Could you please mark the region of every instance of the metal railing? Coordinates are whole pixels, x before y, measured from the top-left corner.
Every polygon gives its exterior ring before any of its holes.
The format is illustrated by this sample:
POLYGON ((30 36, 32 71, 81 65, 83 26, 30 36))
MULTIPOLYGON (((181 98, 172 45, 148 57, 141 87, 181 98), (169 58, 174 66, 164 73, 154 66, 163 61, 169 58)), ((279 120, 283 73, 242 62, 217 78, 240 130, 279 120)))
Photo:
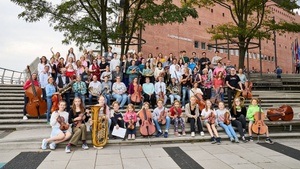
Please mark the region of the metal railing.
POLYGON ((0 83, 3 84, 23 84, 24 82, 24 76, 25 72, 22 72, 8 69, 0 67, 0 83))

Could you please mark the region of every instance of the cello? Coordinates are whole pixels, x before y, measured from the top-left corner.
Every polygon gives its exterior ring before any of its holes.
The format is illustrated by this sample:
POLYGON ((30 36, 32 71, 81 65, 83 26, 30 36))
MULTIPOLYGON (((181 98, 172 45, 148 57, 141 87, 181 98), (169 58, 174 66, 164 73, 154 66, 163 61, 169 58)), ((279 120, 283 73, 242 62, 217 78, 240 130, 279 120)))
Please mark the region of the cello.
MULTIPOLYGON (((261 110, 261 105, 259 105, 259 111, 254 114, 254 118, 255 120, 254 125, 253 123, 251 130, 252 128, 252 131, 258 135, 265 134, 267 131, 267 127, 265 123, 264 122, 265 115, 261 110)), ((261 103, 260 101, 259 103, 261 103)))
POLYGON ((247 99, 251 99, 252 97, 252 89, 253 83, 250 81, 246 81, 245 84, 245 90, 243 90, 242 95, 243 97, 247 99))
POLYGON ((271 108, 267 110, 267 118, 271 121, 276 121, 280 119, 280 118, 284 121, 291 121, 293 119, 294 113, 292 108, 290 107, 292 106, 287 105, 283 105, 278 108, 271 108))
POLYGON ((142 121, 140 128, 140 131, 141 135, 146 136, 150 136, 154 134, 155 132, 155 127, 153 123, 151 117, 152 119, 152 115, 150 111, 145 109, 144 107, 143 107, 138 114, 139 114, 139 116, 142 121))
MULTIPOLYGON (((142 101, 142 93, 143 89, 141 85, 139 83, 139 76, 136 84, 133 88, 134 92, 133 93, 130 97, 131 101, 135 103, 141 103, 142 101)), ((133 84, 135 82, 132 82, 132 86, 133 84)))
POLYGON ((30 116, 34 117, 38 117, 38 118, 42 115, 46 113, 47 109, 47 105, 46 101, 42 99, 42 95, 43 93, 41 88, 37 86, 34 85, 34 80, 33 80, 31 71, 29 66, 27 66, 28 71, 30 76, 31 86, 25 92, 26 97, 28 97, 28 102, 26 106, 26 111, 30 116))
POLYGON ((205 107, 205 100, 204 102, 202 95, 200 93, 196 93, 196 95, 192 89, 191 90, 192 92, 196 98, 197 99, 196 102, 198 104, 200 111, 204 109, 205 107))

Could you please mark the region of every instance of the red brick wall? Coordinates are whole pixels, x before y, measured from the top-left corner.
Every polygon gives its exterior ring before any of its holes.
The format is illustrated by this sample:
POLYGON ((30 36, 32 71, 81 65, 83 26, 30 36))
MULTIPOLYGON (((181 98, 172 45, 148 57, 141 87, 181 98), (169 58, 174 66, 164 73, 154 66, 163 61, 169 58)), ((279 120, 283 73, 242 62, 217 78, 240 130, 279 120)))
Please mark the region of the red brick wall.
MULTIPOLYGON (((206 32, 206 29, 222 23, 230 22, 231 18, 229 12, 221 7, 217 5, 208 9, 204 8, 198 9, 199 18, 196 19, 188 18, 186 22, 182 24, 175 23, 175 24, 147 26, 141 37, 146 40, 146 44, 142 46, 142 52, 147 56, 149 52, 156 56, 160 53, 167 55, 171 52, 178 56, 180 50, 186 50, 189 57, 193 51, 200 55, 202 51, 206 51, 208 57, 211 59, 214 54, 214 49, 208 51, 207 46, 205 50, 201 49, 201 42, 210 43, 216 43, 211 40, 211 35, 206 32), (198 41, 199 48, 194 48, 194 41, 198 41), (173 37, 179 37, 182 39, 175 38, 173 37)), ((291 49, 291 43, 296 39, 299 34, 289 33, 281 34, 277 32, 277 64, 284 69, 282 71, 291 73, 294 70, 291 49)), ((270 6, 271 10, 273 10, 276 21, 284 20, 300 22, 300 17, 297 15, 292 15, 274 6, 270 6)), ((262 40, 262 54, 274 59, 274 49, 273 40, 262 40)), ((275 61, 263 60, 263 72, 266 72, 268 68, 271 71, 275 69, 275 61)), ((249 65, 250 69, 253 67, 259 70, 259 59, 248 58, 250 61, 249 65)), ((230 55, 230 60, 233 65, 238 63, 238 56, 234 55, 230 55)), ((254 53, 259 54, 258 48, 249 51, 250 54, 254 53)), ((220 49, 220 56, 227 56, 227 53, 223 53, 220 49)), ((245 60, 245 65, 247 65, 246 58, 245 60)), ((226 62, 228 58, 224 61, 226 62)))

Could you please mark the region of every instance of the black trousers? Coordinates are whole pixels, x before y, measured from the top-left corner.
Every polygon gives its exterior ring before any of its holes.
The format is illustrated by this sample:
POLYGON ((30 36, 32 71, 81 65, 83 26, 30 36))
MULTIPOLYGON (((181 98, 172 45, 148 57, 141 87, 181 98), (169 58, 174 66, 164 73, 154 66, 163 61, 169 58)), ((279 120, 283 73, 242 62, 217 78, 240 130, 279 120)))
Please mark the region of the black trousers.
POLYGON ((235 95, 236 94, 236 90, 234 90, 230 88, 229 87, 227 91, 228 99, 228 104, 229 110, 232 106, 232 99, 235 95))
POLYGON ((211 88, 202 88, 203 94, 203 99, 206 100, 211 98, 211 92, 212 92, 211 88))
POLYGON ((156 97, 154 93, 151 95, 151 97, 147 94, 143 94, 144 100, 144 102, 149 102, 153 109, 155 107, 156 103, 156 97))
POLYGON ((24 94, 24 102, 23 113, 24 117, 27 113, 26 108, 26 106, 29 100, 27 96, 26 98, 26 94, 24 94))
POLYGON ((195 129, 196 125, 195 127, 196 121, 197 119, 197 123, 198 131, 199 133, 204 130, 203 129, 201 122, 200 117, 197 117, 195 121, 195 118, 192 118, 188 117, 188 120, 190 124, 191 132, 195 132, 195 129))
POLYGON ((232 121, 231 122, 232 126, 237 127, 239 133, 242 138, 244 135, 243 129, 246 130, 246 119, 244 115, 239 115, 241 116, 236 119, 232 121))

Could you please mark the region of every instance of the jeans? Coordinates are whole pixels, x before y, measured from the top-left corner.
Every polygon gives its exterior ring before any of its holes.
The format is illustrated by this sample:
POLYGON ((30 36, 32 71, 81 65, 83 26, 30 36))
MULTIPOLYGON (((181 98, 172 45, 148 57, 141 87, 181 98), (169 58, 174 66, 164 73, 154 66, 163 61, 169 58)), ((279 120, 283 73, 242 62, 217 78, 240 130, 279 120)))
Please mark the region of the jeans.
MULTIPOLYGON (((171 120, 169 116, 166 116, 166 125, 165 123, 166 127, 165 131, 168 132, 170 126, 171 120)), ((159 122, 158 124, 158 119, 153 119, 153 120, 155 124, 156 130, 160 132, 161 132, 161 128, 159 122)))
POLYGON ((180 101, 181 97, 179 95, 175 94, 170 94, 169 96, 171 104, 172 105, 174 101, 174 98, 176 98, 176 100, 180 101))
POLYGON ((186 87, 182 87, 182 105, 185 106, 186 96, 187 94, 187 98, 190 98, 188 88, 186 87))
POLYGON ((220 122, 219 125, 220 126, 224 129, 226 133, 229 137, 230 138, 237 138, 236 134, 231 124, 227 125, 222 122, 220 122))
POLYGON ((112 97, 113 95, 113 99, 114 97, 119 104, 120 104, 120 108, 123 108, 125 104, 128 99, 128 98, 127 94, 113 94, 112 97))
POLYGON ((52 105, 52 96, 48 96, 46 97, 47 101, 47 113, 46 114, 47 122, 50 122, 50 116, 52 105))
POLYGON ((89 94, 89 105, 92 105, 92 101, 93 97, 97 97, 97 101, 99 97, 98 96, 94 96, 91 94, 89 94))
POLYGON ((74 95, 75 97, 79 97, 81 100, 83 104, 84 107, 85 105, 85 94, 77 93, 77 91, 74 95))
POLYGON ((128 128, 129 123, 127 122, 125 123, 127 130, 127 134, 134 134, 135 136, 136 132, 136 123, 134 123, 134 129, 133 130, 129 129, 128 128))
POLYGON ((108 94, 103 94, 106 100, 106 104, 110 106, 111 94, 107 93, 108 94))

